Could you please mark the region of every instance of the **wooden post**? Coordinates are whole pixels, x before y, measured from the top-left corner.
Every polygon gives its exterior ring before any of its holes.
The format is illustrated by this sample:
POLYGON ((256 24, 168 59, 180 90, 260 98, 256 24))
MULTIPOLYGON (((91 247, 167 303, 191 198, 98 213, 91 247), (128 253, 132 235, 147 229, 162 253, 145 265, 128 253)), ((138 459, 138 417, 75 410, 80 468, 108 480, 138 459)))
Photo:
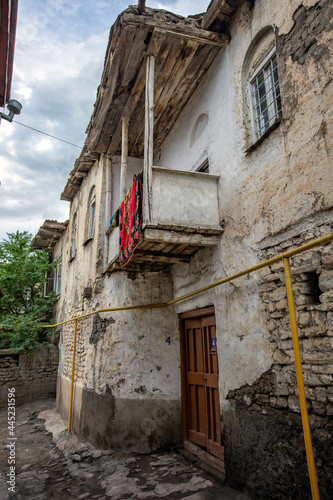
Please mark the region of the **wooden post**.
POLYGON ((74 329, 73 349, 72 360, 72 369, 71 382, 70 397, 69 414, 68 429, 68 433, 71 433, 72 423, 73 404, 74 388, 75 366, 76 349, 77 335, 77 324, 78 320, 76 319, 75 318, 74 329))
POLYGON ((121 169, 120 192, 120 203, 124 199, 127 193, 127 176, 128 154, 128 139, 129 117, 122 117, 122 141, 121 164, 121 169))
POLYGON ((147 56, 146 78, 145 101, 145 125, 144 148, 143 186, 143 221, 146 222, 151 221, 152 176, 153 156, 153 138, 154 116, 154 77, 155 57, 151 55, 147 56))

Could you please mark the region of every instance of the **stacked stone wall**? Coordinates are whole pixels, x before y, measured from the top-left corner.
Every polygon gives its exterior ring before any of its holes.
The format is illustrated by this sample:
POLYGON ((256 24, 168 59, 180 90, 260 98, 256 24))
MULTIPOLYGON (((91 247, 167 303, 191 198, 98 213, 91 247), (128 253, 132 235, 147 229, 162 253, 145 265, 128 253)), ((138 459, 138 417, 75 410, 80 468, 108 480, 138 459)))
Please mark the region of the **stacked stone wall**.
MULTIPOLYGON (((273 358, 273 366, 252 384, 229 392, 228 398, 236 413, 239 429, 242 452, 247 470, 247 476, 244 481, 249 489, 254 491, 258 498, 284 498, 282 494, 289 493, 288 499, 311 498, 309 486, 296 376, 283 263, 278 262, 266 268, 260 282, 261 309, 266 321, 273 358)), ((323 498, 333 498, 332 452, 333 448, 333 256, 332 243, 298 255, 291 259, 291 267, 308 412, 313 440, 318 477, 323 498)), ((297 235, 280 244, 266 248, 261 257, 267 259, 332 232, 333 228, 327 225, 297 235)), ((235 438, 228 435, 226 440, 235 438)))
POLYGON ((55 347, 47 349, 45 348, 37 352, 31 357, 27 357, 23 354, 18 355, 8 350, 0 351, 0 407, 7 407, 8 389, 15 388, 15 396, 16 404, 20 404, 39 399, 54 397, 56 392, 56 386, 58 367, 58 349, 55 347))

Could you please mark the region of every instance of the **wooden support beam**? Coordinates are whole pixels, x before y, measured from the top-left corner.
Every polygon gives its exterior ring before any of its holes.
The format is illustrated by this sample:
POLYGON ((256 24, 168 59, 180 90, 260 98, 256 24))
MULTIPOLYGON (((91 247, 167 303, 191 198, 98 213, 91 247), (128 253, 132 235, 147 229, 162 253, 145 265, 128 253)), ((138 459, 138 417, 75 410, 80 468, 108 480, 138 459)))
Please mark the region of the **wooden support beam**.
POLYGON ((159 229, 152 229, 144 228, 144 239, 147 241, 161 242, 163 241, 169 243, 178 244, 180 245, 185 244, 197 246, 213 246, 218 244, 219 240, 219 236, 215 235, 189 234, 179 232, 163 230, 159 229))
POLYGON ((171 254, 158 251, 144 250, 136 250, 134 254, 134 259, 146 260, 150 260, 154 261, 175 263, 180 262, 187 262, 191 259, 189 255, 182 255, 178 253, 176 254, 171 254))
POLYGON ((168 29, 156 28, 156 31, 163 33, 170 34, 174 36, 178 36, 189 40, 194 41, 200 44, 208 45, 212 45, 220 47, 224 47, 230 40, 229 36, 222 34, 214 34, 214 39, 203 37, 205 36, 200 36, 201 34, 212 36, 212 32, 201 30, 200 34, 189 34, 176 31, 168 29))
POLYGON ((187 256, 181 257, 170 256, 161 254, 158 255, 154 254, 146 254, 142 253, 142 254, 135 253, 133 258, 135 263, 139 263, 140 262, 148 264, 151 263, 154 265, 159 264, 157 263, 170 264, 185 263, 189 262, 190 257, 187 256))
POLYGON ((128 156, 128 139, 129 117, 122 117, 122 140, 121 163, 121 168, 120 191, 120 202, 125 198, 127 191, 127 178, 128 156))
POLYGON ((74 177, 80 178, 84 178, 87 177, 88 173, 89 172, 86 172, 78 171, 74 173, 74 177))
POLYGON ((143 221, 146 222, 150 220, 151 216, 152 183, 153 150, 153 139, 154 117, 154 80, 155 58, 152 54, 147 57, 146 76, 145 107, 145 126, 144 149, 143 185, 143 221))
POLYGON ((69 223, 62 223, 55 221, 46 220, 43 224, 42 229, 46 228, 47 229, 56 229, 62 231, 64 231, 66 228, 68 224, 69 223))

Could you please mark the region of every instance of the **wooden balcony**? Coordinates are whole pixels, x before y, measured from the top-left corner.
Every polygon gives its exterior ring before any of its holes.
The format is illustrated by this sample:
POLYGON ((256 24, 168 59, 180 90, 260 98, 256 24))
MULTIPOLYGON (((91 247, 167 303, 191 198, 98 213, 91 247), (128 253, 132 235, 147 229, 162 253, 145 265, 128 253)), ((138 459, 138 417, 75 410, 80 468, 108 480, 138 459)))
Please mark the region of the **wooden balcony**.
POLYGON ((218 197, 218 176, 204 173, 175 170, 156 167, 152 167, 151 190, 151 196, 149 206, 150 217, 148 218, 147 200, 143 199, 143 237, 141 242, 135 250, 133 256, 124 268, 119 265, 119 228, 112 229, 108 235, 108 263, 106 271, 110 272, 121 269, 128 271, 160 270, 176 263, 187 263, 193 254, 203 247, 217 245, 220 235, 223 231, 219 222, 218 197))

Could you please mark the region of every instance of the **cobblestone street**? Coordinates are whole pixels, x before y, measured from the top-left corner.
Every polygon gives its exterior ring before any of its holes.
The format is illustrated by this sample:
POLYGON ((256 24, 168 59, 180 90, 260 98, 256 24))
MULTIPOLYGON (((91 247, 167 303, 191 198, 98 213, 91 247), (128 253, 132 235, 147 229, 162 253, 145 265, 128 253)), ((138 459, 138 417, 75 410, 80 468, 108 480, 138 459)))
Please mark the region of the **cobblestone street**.
POLYGON ((161 452, 148 455, 128 454, 110 450, 97 450, 87 443, 81 442, 73 434, 67 435, 65 423, 55 409, 54 400, 47 400, 22 405, 17 408, 15 432, 16 439, 15 443, 15 493, 8 492, 9 455, 10 451, 8 446, 7 410, 1 410, 0 415, 2 452, 0 462, 1 469, 0 490, 0 498, 4 500, 66 500, 149 499, 162 498, 176 500, 184 499, 193 500, 248 500, 246 496, 216 482, 202 470, 196 467, 177 452, 161 452))

